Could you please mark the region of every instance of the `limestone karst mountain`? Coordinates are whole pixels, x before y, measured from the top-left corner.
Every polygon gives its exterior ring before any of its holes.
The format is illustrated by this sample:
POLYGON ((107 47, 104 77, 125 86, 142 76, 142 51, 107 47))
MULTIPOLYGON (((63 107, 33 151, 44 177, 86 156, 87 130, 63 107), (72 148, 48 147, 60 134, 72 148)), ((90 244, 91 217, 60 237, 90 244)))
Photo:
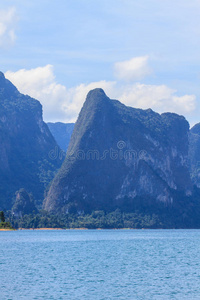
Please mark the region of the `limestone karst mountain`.
POLYGON ((40 102, 26 95, 21 94, 11 82, 5 78, 3 73, 0 73, 0 206, 1 210, 12 208, 12 200, 15 196, 15 192, 21 188, 25 188, 27 191, 32 193, 36 201, 42 202, 44 197, 44 192, 45 188, 52 179, 56 170, 59 168, 62 162, 59 156, 55 157, 54 152, 58 147, 56 142, 49 130, 48 126, 43 122, 42 113, 42 107, 40 102))
POLYGON ((70 142, 65 161, 52 183, 44 204, 45 209, 52 212, 67 212, 72 206, 78 211, 89 211, 97 209, 112 210, 117 208, 130 210, 138 204, 151 203, 163 203, 167 206, 177 202, 179 194, 184 195, 190 195, 192 188, 188 167, 188 139, 189 125, 183 116, 172 113, 157 114, 150 109, 144 110, 127 107, 118 101, 109 99, 101 88, 90 91, 77 120, 70 142))

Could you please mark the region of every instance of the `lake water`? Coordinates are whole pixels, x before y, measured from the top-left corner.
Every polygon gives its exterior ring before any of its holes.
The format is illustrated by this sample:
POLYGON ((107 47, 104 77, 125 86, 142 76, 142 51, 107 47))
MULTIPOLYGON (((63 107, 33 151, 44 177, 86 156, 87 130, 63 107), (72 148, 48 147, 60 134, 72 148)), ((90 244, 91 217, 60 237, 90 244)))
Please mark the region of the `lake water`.
POLYGON ((163 300, 168 299, 200 299, 200 230, 67 230, 47 231, 25 230, 12 232, 0 232, 0 300, 43 299, 89 300, 130 299, 159 299, 163 300))

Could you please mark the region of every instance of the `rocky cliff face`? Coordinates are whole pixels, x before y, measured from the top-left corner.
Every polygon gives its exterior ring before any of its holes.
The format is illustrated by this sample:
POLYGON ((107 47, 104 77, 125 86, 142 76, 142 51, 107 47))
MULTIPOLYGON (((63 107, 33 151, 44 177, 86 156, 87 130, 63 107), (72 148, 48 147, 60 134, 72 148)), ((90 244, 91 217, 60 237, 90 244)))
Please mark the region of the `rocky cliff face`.
POLYGON ((191 129, 189 135, 189 152, 190 168, 190 172, 192 181, 199 189, 200 187, 200 123, 198 123, 192 128, 191 129))
POLYGON ((46 124, 48 125, 48 127, 60 148, 64 151, 66 152, 69 145, 70 140, 74 127, 74 123, 66 123, 58 122, 54 123, 50 122, 46 124))
POLYGON ((23 187, 29 192, 33 192, 34 198, 38 201, 42 201, 45 187, 52 178, 55 171, 61 164, 59 157, 52 157, 52 153, 56 148, 58 153, 58 147, 54 139, 47 126, 43 121, 42 116, 42 106, 38 101, 20 93, 12 83, 5 78, 3 73, 0 72, 0 159, 0 205, 1 209, 10 209, 12 205, 12 199, 16 191, 23 187))
POLYGON ((133 209, 135 203, 146 201, 156 203, 164 203, 171 206, 176 201, 176 194, 180 192, 184 195, 191 193, 192 186, 188 170, 188 136, 189 126, 184 117, 170 113, 160 115, 149 109, 143 110, 127 107, 118 101, 109 99, 101 89, 95 89, 89 93, 75 125, 65 160, 59 172, 52 183, 44 204, 45 210, 67 212, 70 206, 74 205, 78 211, 88 211, 95 209, 111 210, 118 207, 122 209, 133 209))

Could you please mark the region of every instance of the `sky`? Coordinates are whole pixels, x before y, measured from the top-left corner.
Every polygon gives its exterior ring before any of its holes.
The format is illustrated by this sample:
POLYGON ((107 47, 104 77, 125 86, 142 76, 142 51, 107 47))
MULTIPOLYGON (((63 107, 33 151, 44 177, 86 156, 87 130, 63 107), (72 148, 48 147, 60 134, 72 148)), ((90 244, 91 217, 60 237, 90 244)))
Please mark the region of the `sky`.
POLYGON ((200 120, 200 0, 142 0, 138 1, 132 0, 33 0, 0 0, 0 69, 5 75, 21 92, 39 100, 43 106, 43 115, 45 121, 75 122, 89 90, 99 87, 103 89, 110 98, 119 100, 129 106, 145 109, 151 108, 159 113, 166 112, 174 112, 185 116, 192 126, 200 120))

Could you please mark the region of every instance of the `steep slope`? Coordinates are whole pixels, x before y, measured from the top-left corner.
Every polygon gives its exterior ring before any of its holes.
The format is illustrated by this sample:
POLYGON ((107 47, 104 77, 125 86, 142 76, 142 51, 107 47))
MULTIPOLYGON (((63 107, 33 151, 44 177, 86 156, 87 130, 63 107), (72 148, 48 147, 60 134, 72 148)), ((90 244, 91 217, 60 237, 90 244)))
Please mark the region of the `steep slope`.
POLYGON ((66 152, 69 145, 70 140, 74 127, 74 123, 69 123, 55 122, 57 123, 48 122, 47 124, 51 132, 57 143, 62 150, 66 152))
POLYGON ((42 116, 42 106, 38 101, 20 93, 12 83, 5 78, 3 73, 0 73, 0 160, 0 209, 10 209, 12 205, 12 200, 15 192, 21 188, 25 188, 28 192, 32 192, 34 198, 38 201, 42 201, 45 188, 53 177, 55 171, 61 164, 61 160, 53 155, 57 145, 47 126, 43 121, 42 116))
POLYGON ((160 115, 149 109, 144 110, 127 107, 118 101, 109 99, 101 89, 95 89, 89 93, 74 128, 66 158, 60 170, 52 183, 44 204, 45 210, 57 212, 67 212, 71 206, 75 206, 78 211, 89 211, 96 209, 112 210, 118 207, 122 209, 133 209, 137 202, 143 203, 147 202, 171 204, 176 200, 176 194, 180 191, 183 195, 190 194, 192 187, 187 166, 189 124, 184 117, 169 113, 160 115))
POLYGON ((199 188, 200 188, 200 123, 198 123, 191 128, 189 136, 189 152, 190 168, 191 178, 193 183, 199 188))

